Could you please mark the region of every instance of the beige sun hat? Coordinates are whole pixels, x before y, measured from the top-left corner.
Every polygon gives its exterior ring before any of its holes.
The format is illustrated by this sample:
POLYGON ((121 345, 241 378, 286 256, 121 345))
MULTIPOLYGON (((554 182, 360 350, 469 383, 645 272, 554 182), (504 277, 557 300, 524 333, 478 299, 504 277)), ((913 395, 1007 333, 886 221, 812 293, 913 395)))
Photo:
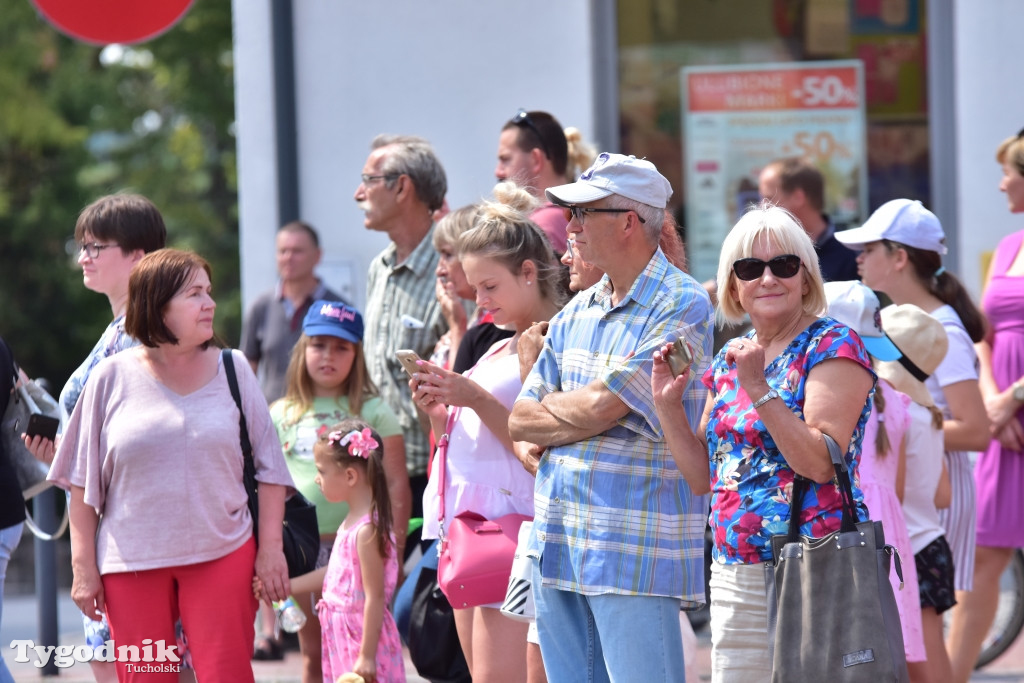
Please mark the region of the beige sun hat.
POLYGON ((924 383, 945 357, 948 349, 948 337, 942 323, 914 304, 889 305, 881 311, 882 327, 889 338, 902 353, 902 357, 895 361, 877 362, 876 369, 878 376, 887 381, 895 388, 911 397, 916 403, 926 406, 934 406, 934 400, 924 383))

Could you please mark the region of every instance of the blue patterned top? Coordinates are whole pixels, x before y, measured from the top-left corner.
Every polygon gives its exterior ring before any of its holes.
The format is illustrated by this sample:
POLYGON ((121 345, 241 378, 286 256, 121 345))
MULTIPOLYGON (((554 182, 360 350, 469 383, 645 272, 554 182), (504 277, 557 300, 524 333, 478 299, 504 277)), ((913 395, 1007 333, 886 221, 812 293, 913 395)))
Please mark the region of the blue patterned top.
POLYGON ((140 343, 126 333, 124 327, 124 315, 114 319, 107 327, 93 348, 81 364, 72 374, 61 391, 59 401, 61 408, 61 433, 68 421, 92 371, 101 360, 129 348, 136 346, 140 343))
MULTIPOLYGON (((737 379, 735 365, 726 364, 724 347, 704 377, 704 383, 712 389, 715 398, 706 433, 711 464, 711 527, 714 537, 714 560, 723 564, 751 564, 771 560, 770 536, 788 532, 791 487, 795 476, 737 379)), ((794 414, 802 418, 807 378, 811 370, 820 363, 836 358, 850 359, 865 367, 875 378, 867 351, 855 331, 826 316, 815 321, 793 339, 787 347, 765 370, 766 379, 794 414)), ((804 496, 801 533, 813 537, 820 537, 839 529, 841 516, 841 500, 837 487, 831 483, 819 484, 812 482, 804 496)), ((861 518, 866 518, 857 470, 864 430, 871 408, 870 395, 861 410, 846 456, 853 479, 853 490, 861 518)), ((744 337, 753 338, 753 330, 744 337)))

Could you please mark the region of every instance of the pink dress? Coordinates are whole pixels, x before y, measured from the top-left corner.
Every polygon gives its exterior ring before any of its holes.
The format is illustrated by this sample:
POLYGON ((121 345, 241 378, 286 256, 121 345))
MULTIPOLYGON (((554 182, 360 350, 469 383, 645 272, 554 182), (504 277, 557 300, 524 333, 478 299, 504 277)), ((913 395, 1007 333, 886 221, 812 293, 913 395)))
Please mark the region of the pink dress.
MULTIPOLYGON (((353 670, 362 643, 365 599, 357 543, 357 531, 371 521, 367 514, 349 529, 341 528, 336 538, 324 581, 323 597, 316 606, 322 630, 322 668, 324 683, 335 683, 339 677, 353 670)), ((405 682, 406 678, 402 647, 396 625, 391 613, 386 607, 376 655, 377 681, 381 683, 405 682)), ((385 563, 385 605, 390 604, 396 587, 398 567, 393 544, 385 563)))
MULTIPOLYGON (((1024 490, 1024 452, 1005 449, 993 439, 988 449, 979 455, 974 471, 977 495, 977 544, 990 547, 1024 547, 1024 506, 1020 503, 1024 490)), ((1024 276, 1012 276, 1006 274, 1022 245, 1024 230, 1002 239, 995 253, 991 278, 982 301, 982 307, 993 329, 991 363, 996 386, 1002 392, 1024 375, 1024 276)), ((1024 423, 1024 407, 1017 412, 1015 419, 1024 423)))
MULTIPOLYGON (((909 399, 880 379, 875 391, 884 393, 885 410, 881 418, 877 410, 873 410, 865 429, 859 466, 860 484, 872 520, 882 522, 886 543, 896 547, 900 554, 905 586, 900 590, 900 582, 895 570, 895 560, 889 574, 900 614, 906 659, 913 662, 926 660, 921 619, 919 588, 914 555, 902 509, 895 487, 899 457, 898 449, 909 427, 910 417, 907 408, 909 399), (875 441, 880 421, 884 423, 891 450, 882 457, 877 456, 875 441)), ((909 480, 915 474, 907 470, 905 476, 909 480)))

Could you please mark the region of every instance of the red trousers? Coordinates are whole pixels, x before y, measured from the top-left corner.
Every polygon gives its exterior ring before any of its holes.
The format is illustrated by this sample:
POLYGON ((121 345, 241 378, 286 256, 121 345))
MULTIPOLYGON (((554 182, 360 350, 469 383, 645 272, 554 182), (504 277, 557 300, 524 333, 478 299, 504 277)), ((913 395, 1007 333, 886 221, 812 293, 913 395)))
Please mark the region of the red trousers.
MULTIPOLYGON (((181 619, 197 680, 246 683, 254 680, 251 663, 254 641, 254 622, 257 605, 252 589, 256 550, 254 540, 250 538, 242 547, 221 558, 203 563, 141 571, 106 574, 102 576, 108 618, 115 647, 136 646, 145 660, 147 649, 155 657, 160 651, 159 640, 168 648, 176 643, 175 622, 181 619)), ((172 662, 133 662, 117 661, 118 680, 123 683, 136 681, 178 683, 177 665, 172 662)))

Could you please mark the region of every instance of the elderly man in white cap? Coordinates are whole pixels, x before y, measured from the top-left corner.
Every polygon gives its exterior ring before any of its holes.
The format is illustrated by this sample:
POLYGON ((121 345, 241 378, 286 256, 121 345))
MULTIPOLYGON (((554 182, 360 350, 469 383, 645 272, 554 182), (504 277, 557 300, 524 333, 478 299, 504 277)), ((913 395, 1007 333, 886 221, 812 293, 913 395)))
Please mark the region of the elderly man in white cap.
POLYGON ((537 444, 543 449, 536 480, 536 516, 532 540, 538 628, 544 663, 550 681, 579 680, 582 672, 590 671, 588 680, 682 681, 684 668, 678 611, 704 603, 703 540, 708 501, 690 490, 687 480, 705 489, 707 473, 680 472, 669 453, 654 406, 650 381, 653 354, 671 334, 687 340, 694 356, 691 378, 682 402, 692 423, 698 425, 707 393, 699 381, 711 358, 712 305, 701 285, 669 263, 657 245, 671 186, 649 161, 604 152, 575 183, 548 188, 547 198, 564 207, 580 258, 607 273, 598 284, 581 293, 551 320, 547 339, 515 405, 509 422, 512 438, 537 444))

